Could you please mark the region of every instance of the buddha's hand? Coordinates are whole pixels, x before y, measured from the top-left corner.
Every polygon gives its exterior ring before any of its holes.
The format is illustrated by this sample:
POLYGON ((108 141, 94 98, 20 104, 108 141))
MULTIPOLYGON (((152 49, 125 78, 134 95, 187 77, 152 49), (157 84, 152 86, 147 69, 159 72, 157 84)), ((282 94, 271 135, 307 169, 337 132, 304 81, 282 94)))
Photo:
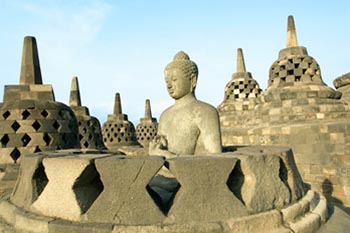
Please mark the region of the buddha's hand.
POLYGON ((168 148, 168 145, 166 137, 163 135, 157 135, 150 141, 149 146, 149 154, 152 155, 164 155, 168 148))

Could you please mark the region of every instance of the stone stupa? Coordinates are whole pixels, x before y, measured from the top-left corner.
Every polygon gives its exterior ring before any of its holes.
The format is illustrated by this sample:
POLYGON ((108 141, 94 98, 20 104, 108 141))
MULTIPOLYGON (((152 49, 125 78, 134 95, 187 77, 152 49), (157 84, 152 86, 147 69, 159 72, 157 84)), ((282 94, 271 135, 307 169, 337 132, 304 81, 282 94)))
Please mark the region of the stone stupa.
POLYGON ((132 122, 129 121, 127 115, 122 113, 122 109, 121 105, 120 94, 116 93, 115 97, 114 108, 114 113, 108 115, 107 121, 102 125, 102 131, 103 141, 106 147, 110 150, 117 150, 124 146, 133 146, 138 145, 135 128, 132 122))
POLYGON ((145 108, 145 113, 144 118, 140 118, 140 123, 137 125, 136 130, 136 136, 139 143, 144 147, 148 147, 149 143, 157 134, 157 130, 158 126, 157 119, 152 117, 151 107, 149 99, 146 99, 145 108))
POLYGON ((51 85, 43 84, 40 67, 36 41, 35 37, 27 36, 24 41, 19 85, 5 85, 3 102, 0 107, 0 141, 1 145, 0 152, 0 164, 13 163, 19 163, 21 159, 22 155, 36 152, 79 147, 78 130, 76 118, 72 110, 67 105, 55 101, 53 89, 51 85))
POLYGON ((105 148, 102 140, 102 136, 100 122, 96 117, 90 116, 89 109, 81 104, 80 90, 77 77, 72 77, 69 106, 74 112, 78 121, 80 145, 82 149, 101 149, 105 148))
MULTIPOLYGON (((337 205, 349 211, 350 207, 350 195, 349 170, 350 126, 349 122, 350 116, 350 109, 347 101, 348 97, 341 98, 342 93, 347 94, 346 86, 349 81, 339 79, 335 82, 338 90, 334 90, 323 82, 319 65, 315 59, 308 54, 306 47, 298 45, 296 31, 293 17, 289 15, 288 19, 286 48, 281 49, 277 60, 271 65, 267 89, 260 94, 260 103, 256 105, 253 112, 244 119, 234 115, 221 124, 226 125, 236 124, 236 127, 222 127, 222 140, 224 146, 237 145, 275 145, 291 147, 294 151, 296 163, 305 182, 309 184, 313 190, 323 193, 330 203, 337 205)), ((218 111, 220 115, 225 116, 225 112, 218 111)))
POLYGON ((225 88, 224 100, 222 102, 218 107, 218 111, 220 112, 220 120, 222 128, 231 128, 241 124, 244 119, 250 119, 247 117, 258 103, 258 98, 262 90, 261 90, 257 81, 253 78, 251 73, 246 71, 246 68, 242 49, 238 47, 237 52, 237 65, 236 72, 232 74, 232 78, 227 84, 225 88))

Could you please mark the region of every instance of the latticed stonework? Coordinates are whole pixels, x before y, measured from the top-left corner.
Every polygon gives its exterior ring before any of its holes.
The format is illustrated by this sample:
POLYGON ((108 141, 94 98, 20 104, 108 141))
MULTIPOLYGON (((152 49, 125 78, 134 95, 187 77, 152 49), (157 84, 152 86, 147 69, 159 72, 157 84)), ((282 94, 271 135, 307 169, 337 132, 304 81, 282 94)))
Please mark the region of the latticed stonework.
POLYGON ((25 100, 16 102, 8 102, 3 104, 0 109, 0 125, 1 129, 0 134, 0 163, 15 163, 20 161, 21 155, 36 152, 60 149, 75 148, 78 146, 77 127, 76 119, 72 110, 65 105, 60 103, 36 101, 32 100, 25 100))
POLYGON ((303 85, 307 83, 319 83, 324 84, 321 78, 321 74, 319 66, 315 59, 310 56, 306 55, 288 55, 278 60, 273 63, 270 69, 270 77, 268 83, 269 85, 273 85, 274 82, 278 86, 285 86, 298 85, 299 81, 303 83, 303 85))
POLYGON ((119 93, 116 93, 115 98, 114 110, 114 114, 108 115, 107 121, 103 124, 102 129, 102 133, 103 141, 106 147, 110 150, 117 150, 123 146, 127 146, 138 145, 138 141, 137 143, 135 128, 132 122, 128 121, 128 116, 122 113, 120 97, 119 93))
POLYGON ((89 114, 89 109, 81 104, 80 91, 77 77, 73 77, 72 79, 70 95, 70 101, 69 105, 74 112, 76 116, 78 122, 79 134, 80 147, 83 149, 101 149, 105 148, 102 138, 101 128, 99 120, 89 114))
POLYGON ((110 120, 106 122, 103 125, 102 129, 103 141, 107 148, 112 149, 119 146, 135 145, 136 144, 136 134, 134 125, 131 122, 127 121, 121 121, 119 120, 117 121, 110 120))
POLYGON ((336 204, 340 204, 349 208, 350 194, 345 191, 350 189, 349 181, 349 168, 350 139, 349 130, 350 108, 348 103, 350 99, 349 92, 350 75, 346 74, 338 78, 334 82, 337 91, 326 85, 322 80, 321 71, 315 59, 308 55, 306 47, 297 45, 295 27, 293 17, 288 17, 287 47, 279 51, 278 59, 272 65, 270 69, 270 75, 267 89, 260 94, 258 103, 252 111, 234 112, 230 115, 219 111, 222 125, 222 142, 224 146, 233 145, 283 145, 293 148, 297 165, 301 170, 304 180, 314 189, 324 193, 328 200, 336 204))
MULTIPOLYGON (((248 98, 254 98, 258 97, 261 91, 257 82, 257 81, 251 78, 237 77, 229 83, 227 85, 225 89, 225 100, 233 100, 242 99, 244 100, 248 98)), ((244 73, 240 76, 249 76, 244 73)), ((236 73, 236 76, 240 75, 236 73)))
POLYGON ((223 102, 218 106, 218 109, 220 117, 221 128, 224 129, 228 127, 230 128, 242 124, 242 120, 250 118, 247 115, 254 109, 258 102, 258 98, 262 90, 261 90, 257 81, 253 79, 251 73, 246 71, 242 48, 237 50, 237 72, 233 73, 231 79, 228 83, 225 88, 225 93, 223 102))
POLYGON ((158 124, 157 119, 152 117, 151 107, 150 105, 150 101, 151 100, 147 99, 145 105, 145 117, 140 119, 140 123, 137 125, 136 130, 137 141, 144 147, 148 147, 149 143, 157 134, 158 124))
POLYGON ((91 116, 87 116, 77 115, 76 117, 78 121, 79 135, 80 145, 82 149, 93 149, 104 148, 104 144, 102 139, 101 128, 99 120, 96 118, 91 116))
POLYGON ((21 68, 20 81, 20 85, 5 85, 3 103, 0 107, 0 163, 15 163, 20 162, 22 155, 35 152, 62 149, 75 148, 79 147, 77 122, 73 111, 66 105, 55 101, 53 90, 51 85, 43 85, 36 42, 35 38, 29 36, 24 38, 21 68))
POLYGON ((136 128, 137 141, 143 146, 146 147, 148 146, 150 141, 157 135, 158 123, 156 122, 154 123, 140 123, 136 128))

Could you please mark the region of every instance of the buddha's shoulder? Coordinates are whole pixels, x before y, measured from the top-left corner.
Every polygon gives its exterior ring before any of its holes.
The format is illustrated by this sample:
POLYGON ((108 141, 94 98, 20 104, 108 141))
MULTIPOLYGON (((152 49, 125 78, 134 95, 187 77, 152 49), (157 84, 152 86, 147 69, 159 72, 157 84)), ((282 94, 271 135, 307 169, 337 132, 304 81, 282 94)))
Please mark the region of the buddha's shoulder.
POLYGON ((213 106, 205 102, 199 100, 195 102, 196 106, 197 107, 201 109, 202 111, 217 112, 217 109, 213 106))

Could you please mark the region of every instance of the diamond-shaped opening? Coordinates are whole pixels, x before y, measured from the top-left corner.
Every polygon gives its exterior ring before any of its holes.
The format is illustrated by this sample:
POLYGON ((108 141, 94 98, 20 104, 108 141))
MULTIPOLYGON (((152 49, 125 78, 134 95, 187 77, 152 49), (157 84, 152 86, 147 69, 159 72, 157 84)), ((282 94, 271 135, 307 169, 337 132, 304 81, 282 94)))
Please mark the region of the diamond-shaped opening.
POLYGON ((40 163, 35 171, 33 175, 32 182, 33 191, 32 202, 34 202, 40 195, 42 193, 48 182, 48 179, 45 172, 45 169, 42 163, 40 163))
POLYGON ((79 134, 79 141, 83 139, 83 135, 81 134, 79 134))
POLYGON ((90 134, 88 136, 89 140, 92 140, 93 136, 94 135, 90 134))
POLYGON ((151 180, 146 187, 147 190, 149 194, 155 203, 164 214, 167 215, 173 203, 173 201, 177 193, 181 186, 179 182, 178 181, 168 169, 166 166, 163 166, 155 175, 151 180))
POLYGON ((60 123, 59 125, 58 121, 56 121, 53 123, 53 126, 57 131, 60 127, 60 123))
POLYGON ((14 148, 14 149, 10 154, 11 158, 14 160, 15 164, 16 162, 20 156, 21 154, 21 152, 16 148, 14 148))
POLYGON ((7 111, 3 113, 3 116, 5 120, 12 114, 8 111, 7 111))
POLYGON ((45 110, 44 109, 41 113, 41 115, 45 118, 50 114, 45 110))
POLYGON ((33 128, 37 131, 40 129, 41 125, 36 119, 35 121, 32 125, 33 128))
POLYGON ((52 140, 52 139, 49 135, 48 133, 44 133, 43 139, 45 142, 47 147, 48 146, 49 146, 52 140))
POLYGON ((22 119, 24 120, 28 118, 30 116, 30 112, 28 110, 24 110, 21 115, 22 115, 22 119))
POLYGON ((24 134, 24 135, 21 139, 22 142, 24 147, 28 145, 31 140, 30 136, 26 134, 24 134))
POLYGON ((6 147, 8 142, 9 142, 9 138, 7 134, 4 134, 0 140, 2 147, 5 148, 6 147))
POLYGON ((88 148, 89 146, 89 144, 86 140, 83 145, 84 145, 85 148, 88 148))
POLYGON ((14 122, 11 126, 11 127, 15 132, 20 128, 20 124, 16 121, 14 121, 14 122))
POLYGON ((230 174, 226 183, 230 191, 245 205, 244 200, 243 201, 241 190, 242 190, 242 186, 244 182, 245 178, 243 173, 241 169, 240 161, 237 161, 237 162, 234 168, 230 174))
POLYGON ((104 187, 99 175, 94 164, 89 164, 81 174, 76 180, 73 186, 73 190, 77 200, 82 213, 85 213, 90 207, 100 194, 103 191, 104 187))

